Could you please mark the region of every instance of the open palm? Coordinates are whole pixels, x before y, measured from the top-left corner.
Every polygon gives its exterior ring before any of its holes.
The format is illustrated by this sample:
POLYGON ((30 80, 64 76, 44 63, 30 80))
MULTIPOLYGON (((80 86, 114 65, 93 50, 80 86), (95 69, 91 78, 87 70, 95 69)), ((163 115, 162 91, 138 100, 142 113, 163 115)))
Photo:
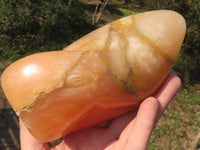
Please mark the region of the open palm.
POLYGON ((155 97, 150 97, 144 100, 141 104, 138 110, 136 110, 121 116, 111 121, 100 124, 71 134, 65 137, 61 143, 55 147, 51 147, 47 144, 38 142, 28 131, 23 124, 20 119, 20 127, 21 149, 24 150, 103 150, 101 149, 110 150, 141 150, 146 149, 151 135, 152 130, 154 126, 161 116, 164 111, 175 95, 178 91, 181 85, 180 79, 176 76, 173 70, 168 76, 165 82, 161 88, 154 96, 155 97))

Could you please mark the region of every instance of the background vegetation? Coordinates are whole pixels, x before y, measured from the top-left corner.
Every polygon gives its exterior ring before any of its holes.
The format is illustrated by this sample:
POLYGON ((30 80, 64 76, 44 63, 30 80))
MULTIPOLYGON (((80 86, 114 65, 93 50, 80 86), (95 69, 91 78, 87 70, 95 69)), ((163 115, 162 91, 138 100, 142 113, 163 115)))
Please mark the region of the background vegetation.
POLYGON ((58 50, 62 48, 76 39, 94 29, 94 27, 91 23, 91 18, 86 8, 81 2, 77 1, 72 3, 70 7, 68 7, 68 3, 66 1, 50 0, 52 1, 44 0, 1 0, 0 3, 0 53, 1 59, 8 59, 13 61, 22 57, 29 54, 34 53, 41 51, 58 50))
POLYGON ((161 9, 167 9, 174 10, 183 15, 187 23, 187 32, 181 51, 174 68, 183 81, 184 85, 172 104, 168 108, 161 120, 155 128, 150 142, 149 149, 194 149, 200 147, 198 144, 198 133, 200 133, 199 125, 200 125, 200 73, 200 1, 198 0, 143 0, 109 0, 106 7, 102 12, 101 16, 96 24, 94 24, 94 12, 96 7, 98 12, 103 5, 102 2, 106 0, 38 0, 0 0, 0 62, 4 62, 6 60, 13 61, 30 54, 42 51, 59 50, 65 47, 82 36, 100 26, 119 18, 130 14, 152 10, 161 9))
POLYGON ((27 55, 41 51, 54 50, 59 50, 80 37, 93 30, 100 25, 107 23, 117 18, 134 13, 150 10, 159 9, 169 9, 177 11, 185 17, 188 29, 180 55, 174 68, 179 74, 182 77, 183 81, 187 83, 192 80, 200 80, 200 47, 200 0, 150 0, 147 1, 143 0, 110 0, 101 18, 105 18, 103 23, 100 17, 99 24, 93 25, 92 22, 92 16, 96 6, 101 0, 73 0, 50 0, 52 1, 44 0, 0 0, 0 59, 9 60, 13 61, 27 55), (105 19, 107 17, 112 19, 105 19))

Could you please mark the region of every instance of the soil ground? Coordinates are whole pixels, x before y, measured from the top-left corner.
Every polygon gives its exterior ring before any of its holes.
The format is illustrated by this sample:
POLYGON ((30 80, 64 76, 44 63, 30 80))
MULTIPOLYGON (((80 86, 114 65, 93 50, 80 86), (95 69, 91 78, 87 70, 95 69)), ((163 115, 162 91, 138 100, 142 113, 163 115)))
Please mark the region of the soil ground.
MULTIPOLYGON (((3 93, 1 86, 0 87, 0 150, 19 150, 20 148, 19 131, 18 118, 17 116, 9 104, 4 94, 3 93)), ((5 65, 5 62, 4 63, 5 65)))

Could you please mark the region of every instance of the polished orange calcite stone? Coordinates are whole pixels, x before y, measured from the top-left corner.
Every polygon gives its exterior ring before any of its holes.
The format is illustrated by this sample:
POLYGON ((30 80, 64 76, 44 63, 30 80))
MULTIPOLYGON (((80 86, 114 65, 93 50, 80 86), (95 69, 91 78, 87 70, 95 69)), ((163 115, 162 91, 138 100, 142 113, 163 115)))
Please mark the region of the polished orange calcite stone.
POLYGON ((34 137, 42 142, 47 142, 58 139, 63 136, 113 118, 138 108, 139 105, 146 97, 151 96, 158 90, 170 71, 177 57, 183 41, 186 29, 185 20, 181 15, 173 11, 163 10, 141 13, 123 18, 106 25, 92 32, 73 43, 61 51, 45 52, 31 55, 17 61, 7 68, 2 75, 1 80, 2 87, 11 105, 34 137))
POLYGON ((111 119, 122 114, 123 113, 128 112, 138 107, 140 102, 135 96, 135 95, 128 91, 126 89, 110 72, 108 72, 100 77, 95 86, 93 83, 77 87, 70 88, 66 87, 61 88, 54 91, 50 93, 45 95, 41 95, 37 100, 38 102, 31 107, 26 111, 21 112, 20 115, 26 126, 36 138, 40 141, 51 141, 59 137, 66 135, 66 133, 70 133, 96 124, 106 120, 111 119))

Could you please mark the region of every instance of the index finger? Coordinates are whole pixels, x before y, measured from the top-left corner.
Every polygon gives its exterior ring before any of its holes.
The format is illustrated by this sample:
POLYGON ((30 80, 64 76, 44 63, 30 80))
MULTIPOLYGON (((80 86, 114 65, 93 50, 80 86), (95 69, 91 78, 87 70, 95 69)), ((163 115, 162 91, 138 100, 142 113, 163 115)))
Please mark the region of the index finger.
POLYGON ((160 117, 169 104, 175 96, 176 94, 179 90, 181 86, 181 82, 180 78, 176 75, 174 71, 171 71, 166 80, 161 88, 156 94, 155 96, 158 100, 160 104, 158 116, 159 119, 160 117))

